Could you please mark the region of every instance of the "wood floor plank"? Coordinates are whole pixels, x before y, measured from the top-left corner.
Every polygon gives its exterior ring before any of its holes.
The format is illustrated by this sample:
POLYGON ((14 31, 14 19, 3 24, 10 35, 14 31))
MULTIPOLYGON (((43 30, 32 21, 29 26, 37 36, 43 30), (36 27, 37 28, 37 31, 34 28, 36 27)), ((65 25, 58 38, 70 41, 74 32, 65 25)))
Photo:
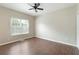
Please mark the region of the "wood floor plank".
POLYGON ((38 38, 30 38, 32 39, 27 39, 23 41, 19 42, 17 42, 9 44, 2 46, 0 46, 0 55, 78 55, 79 54, 79 50, 75 47, 67 45, 54 42, 42 39, 38 38))

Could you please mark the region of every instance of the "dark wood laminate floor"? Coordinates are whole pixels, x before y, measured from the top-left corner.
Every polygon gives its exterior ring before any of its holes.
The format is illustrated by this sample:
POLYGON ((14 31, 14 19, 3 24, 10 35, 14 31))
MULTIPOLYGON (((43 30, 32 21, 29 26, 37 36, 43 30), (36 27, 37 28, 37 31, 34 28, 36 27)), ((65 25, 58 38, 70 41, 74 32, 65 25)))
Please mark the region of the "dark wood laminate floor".
POLYGON ((79 50, 75 47, 70 46, 58 43, 50 41, 37 38, 30 38, 32 39, 27 39, 23 41, 19 42, 17 42, 9 44, 2 46, 0 46, 0 54, 3 55, 75 55, 79 54, 79 50))

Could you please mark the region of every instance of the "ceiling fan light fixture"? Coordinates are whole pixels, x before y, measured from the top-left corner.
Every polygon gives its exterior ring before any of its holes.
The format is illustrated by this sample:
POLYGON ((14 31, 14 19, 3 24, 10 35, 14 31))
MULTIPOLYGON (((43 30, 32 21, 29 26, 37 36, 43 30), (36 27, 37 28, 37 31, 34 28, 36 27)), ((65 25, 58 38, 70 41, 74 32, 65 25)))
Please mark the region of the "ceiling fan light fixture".
POLYGON ((41 3, 34 3, 34 4, 29 6, 33 7, 28 10, 35 10, 35 12, 38 12, 38 10, 45 10, 43 8, 39 8, 40 4, 41 3))

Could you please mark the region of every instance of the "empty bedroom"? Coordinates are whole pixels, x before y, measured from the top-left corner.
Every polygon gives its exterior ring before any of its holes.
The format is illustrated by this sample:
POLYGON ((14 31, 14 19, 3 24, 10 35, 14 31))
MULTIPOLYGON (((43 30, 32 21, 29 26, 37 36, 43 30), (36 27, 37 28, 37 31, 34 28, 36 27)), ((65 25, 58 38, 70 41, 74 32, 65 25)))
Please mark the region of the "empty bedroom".
POLYGON ((79 11, 78 13, 79 9, 79 8, 78 4, 74 3, 0 3, 0 55, 78 55, 79 53, 79 48, 78 50, 79 45, 79 41, 77 37, 78 33, 77 35, 77 28, 76 28, 79 24, 77 24, 77 22, 79 15, 78 17, 79 11))

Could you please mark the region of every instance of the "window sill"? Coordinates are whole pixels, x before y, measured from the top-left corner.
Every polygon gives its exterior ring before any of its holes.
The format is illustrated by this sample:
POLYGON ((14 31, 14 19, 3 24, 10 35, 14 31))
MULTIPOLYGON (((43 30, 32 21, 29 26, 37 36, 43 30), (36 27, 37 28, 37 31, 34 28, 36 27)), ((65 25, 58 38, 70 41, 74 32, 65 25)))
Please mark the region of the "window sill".
POLYGON ((25 33, 17 33, 11 34, 12 36, 21 35, 28 34, 29 32, 25 33))

